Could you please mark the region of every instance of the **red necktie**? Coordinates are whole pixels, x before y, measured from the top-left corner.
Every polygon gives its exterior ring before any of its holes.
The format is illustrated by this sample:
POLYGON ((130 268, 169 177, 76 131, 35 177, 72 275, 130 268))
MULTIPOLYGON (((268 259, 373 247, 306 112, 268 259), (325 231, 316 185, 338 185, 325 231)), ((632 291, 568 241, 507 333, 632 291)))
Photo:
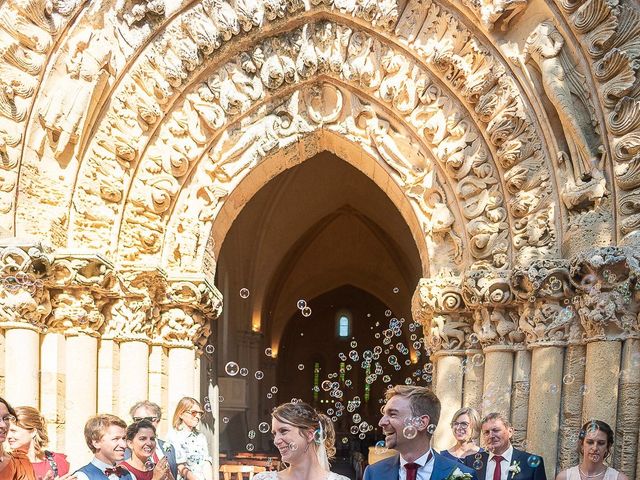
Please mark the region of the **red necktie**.
POLYGON ((417 471, 420 466, 419 464, 411 462, 412 463, 409 463, 405 464, 406 474, 406 480, 416 480, 417 476, 417 471))
POLYGON ((499 455, 494 455, 496 456, 493 456, 492 460, 496 462, 495 470, 494 471, 493 476, 493 480, 501 480, 501 462, 504 458, 503 457, 499 455))

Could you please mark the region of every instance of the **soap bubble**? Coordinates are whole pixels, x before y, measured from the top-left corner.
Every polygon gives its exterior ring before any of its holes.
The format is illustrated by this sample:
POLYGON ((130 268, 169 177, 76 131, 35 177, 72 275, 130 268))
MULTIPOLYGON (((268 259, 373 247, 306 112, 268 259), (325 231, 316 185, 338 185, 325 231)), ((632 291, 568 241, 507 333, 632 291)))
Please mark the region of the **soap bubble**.
POLYGON ((250 430, 248 433, 248 438, 253 439, 255 438, 256 434, 254 430, 250 430))
POLYGON ((399 293, 399 289, 400 288, 396 287, 394 288, 393 289, 393 293, 395 294, 399 293))
POLYGON ((483 462, 479 459, 475 459, 472 465, 472 467, 476 470, 481 470, 483 467, 483 462))
POLYGON ((249 371, 246 367, 242 367, 239 372, 241 376, 247 376, 249 372, 249 371))
POLYGON ((230 419, 229 418, 225 416, 225 418, 224 416, 222 420, 225 424, 229 423, 230 419))
POLYGON ((269 432, 270 428, 269 424, 266 422, 261 422, 258 427, 258 429, 261 433, 265 434, 269 432))
POLYGON ((254 445, 252 443, 248 443, 246 446, 246 450, 249 451, 249 452, 254 450, 254 445))
POLYGON ((304 364, 300 363, 298 366, 298 370, 302 371, 303 369, 304 371, 304 364))
POLYGON ((151 471, 155 468, 155 464, 152 457, 149 457, 145 463, 144 466, 145 471, 151 471))
POLYGON ((563 378, 563 383, 566 385, 570 385, 574 383, 575 379, 574 375, 572 374, 566 374, 563 378))
POLYGON ((374 451, 377 455, 380 455, 386 452, 387 450, 386 444, 384 440, 380 440, 375 444, 374 451))
POLYGON ((250 292, 249 289, 245 288, 241 288, 239 294, 241 298, 245 299, 249 297, 250 296, 250 292))
POLYGON ((215 350, 215 347, 212 345, 206 345, 205 350, 206 353, 209 354, 213 354, 215 350))
POLYGON ((278 390, 277 386, 272 386, 270 390, 272 394, 276 394, 278 391, 278 390))
POLYGON ((416 437, 417 433, 417 429, 412 425, 408 425, 403 428, 403 436, 408 439, 412 439, 416 437))
POLYGON ((297 303, 297 307, 300 311, 301 310, 308 306, 307 305, 306 301, 303 299, 299 299, 297 303))
POLYGON ((230 376, 236 376, 239 371, 239 367, 237 363, 233 362, 228 362, 225 367, 225 372, 230 376))
POLYGON ((312 310, 311 308, 307 306, 301 310, 301 312, 304 317, 308 317, 311 316, 312 312, 312 310))
POLYGON ((431 435, 433 435, 435 431, 437 426, 434 424, 429 424, 427 427, 427 432, 431 435))
POLYGON ((272 357, 273 353, 271 348, 266 348, 265 351, 265 355, 269 357, 272 357))
POLYGON ((264 378, 264 374, 263 372, 258 370, 258 371, 255 372, 255 378, 258 380, 262 380, 264 378))
POLYGON ((536 468, 540 465, 541 461, 541 457, 540 457, 536 455, 530 455, 527 460, 527 464, 532 468, 536 468))

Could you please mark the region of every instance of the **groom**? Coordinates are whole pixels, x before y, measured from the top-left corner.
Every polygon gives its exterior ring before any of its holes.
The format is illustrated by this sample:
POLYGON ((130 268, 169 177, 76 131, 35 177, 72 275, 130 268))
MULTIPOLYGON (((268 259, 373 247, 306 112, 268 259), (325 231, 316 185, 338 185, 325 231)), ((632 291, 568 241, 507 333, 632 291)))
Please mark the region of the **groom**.
POLYGON ((439 419, 441 407, 438 397, 428 388, 415 386, 398 385, 386 391, 385 395, 386 403, 382 410, 383 418, 378 422, 385 436, 386 447, 396 449, 400 454, 367 466, 362 480, 477 480, 474 470, 454 461, 448 459, 435 452, 431 446, 432 434, 439 419))

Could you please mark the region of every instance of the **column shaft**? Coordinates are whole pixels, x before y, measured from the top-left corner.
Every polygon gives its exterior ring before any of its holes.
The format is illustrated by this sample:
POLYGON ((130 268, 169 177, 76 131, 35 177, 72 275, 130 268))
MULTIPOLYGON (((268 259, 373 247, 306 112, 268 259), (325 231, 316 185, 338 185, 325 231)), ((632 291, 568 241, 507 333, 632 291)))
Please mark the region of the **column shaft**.
POLYGON ((120 359, 119 386, 119 408, 120 416, 127 421, 130 419, 129 410, 136 402, 147 399, 148 395, 149 367, 149 348, 146 342, 138 341, 124 341, 120 343, 120 350, 119 355, 120 359))
POLYGON ((512 442, 519 447, 523 447, 527 434, 527 427, 529 411, 529 396, 530 384, 531 362, 531 352, 527 350, 519 350, 515 352, 513 375, 513 383, 511 403, 511 420, 514 430, 514 434, 512 442))
POLYGON ((560 402, 563 368, 563 347, 549 346, 534 347, 531 363, 531 375, 530 398, 535 400, 530 402, 528 416, 527 447, 529 451, 545 458, 547 478, 554 478, 555 474, 554 470, 557 453, 557 437, 559 430, 560 402))
POLYGON ((586 351, 585 390, 583 409, 583 418, 585 422, 592 419, 602 420, 612 426, 616 424, 616 420, 618 397, 618 382, 620 366, 621 348, 621 341, 596 341, 588 344, 586 351))
POLYGON ((195 352, 192 348, 178 347, 172 347, 169 349, 168 370, 168 403, 169 407, 168 414, 168 418, 172 418, 176 406, 179 400, 185 396, 193 396, 194 374, 194 368, 195 352))
POLYGON ((623 346, 621 368, 617 422, 615 429, 615 446, 614 467, 624 473, 630 478, 634 477, 635 473, 638 450, 637 442, 638 438, 640 414, 640 339, 626 339, 623 346))
POLYGON ((64 437, 58 433, 58 428, 65 424, 65 389, 66 377, 65 358, 66 352, 64 335, 60 333, 48 333, 43 335, 41 349, 41 383, 40 412, 46 420, 49 439, 49 447, 55 451, 66 451, 64 443, 64 437))
POLYGON ((119 412, 119 370, 120 366, 119 353, 119 345, 114 340, 109 338, 100 340, 98 352, 98 384, 97 411, 101 413, 119 412))
POLYGON ((485 415, 492 412, 499 412, 510 418, 511 404, 511 391, 513 376, 513 352, 500 350, 489 350, 485 352, 485 365, 483 395, 483 403, 482 414, 485 415))
POLYGON ((66 407, 65 441, 66 453, 72 466, 72 470, 81 466, 89 460, 92 455, 85 442, 83 432, 85 423, 89 417, 96 414, 97 398, 97 339, 88 335, 80 334, 75 336, 68 336, 66 342, 66 378, 65 401, 66 407))
POLYGON ((559 438, 558 465, 558 471, 568 468, 577 464, 580 459, 575 447, 579 432, 582 425, 582 412, 586 355, 586 347, 582 345, 570 345, 566 348, 565 355, 563 378, 560 433, 559 438))
POLYGON ((40 357, 40 336, 38 332, 32 329, 24 328, 11 328, 5 331, 5 396, 14 405, 25 405, 39 407, 39 379, 40 357))
MULTIPOLYGON (((160 405, 168 405, 167 388, 167 356, 164 346, 155 344, 157 345, 152 345, 149 358, 149 376, 148 399, 160 405)), ((172 416, 173 412, 169 412, 163 408, 163 417, 160 424, 158 433, 160 438, 164 438, 168 430, 169 420, 172 416)))
POLYGON ((484 365, 485 359, 483 353, 479 350, 467 351, 467 361, 464 378, 464 383, 463 400, 462 405, 465 407, 471 407, 481 412, 482 404, 483 383, 484 375, 484 365))
POLYGON ((435 432, 434 441, 434 445, 437 450, 445 449, 456 443, 449 425, 453 415, 462 405, 462 357, 458 355, 446 354, 450 352, 440 352, 435 355, 436 369, 436 387, 435 391, 441 402, 442 407, 440 417, 439 426, 435 432))

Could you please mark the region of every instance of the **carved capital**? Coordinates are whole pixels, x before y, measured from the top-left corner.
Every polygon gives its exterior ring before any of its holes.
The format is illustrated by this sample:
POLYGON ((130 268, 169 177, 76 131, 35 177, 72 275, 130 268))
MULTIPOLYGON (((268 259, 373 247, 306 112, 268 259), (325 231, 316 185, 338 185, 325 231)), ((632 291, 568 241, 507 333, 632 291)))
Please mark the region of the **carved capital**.
POLYGON ((210 322, 219 316, 222 308, 222 297, 219 291, 203 277, 173 278, 168 280, 165 300, 161 304, 160 320, 154 332, 154 342, 162 343, 171 346, 196 347, 199 351, 203 349, 211 332, 210 322))
POLYGON ((116 283, 116 276, 113 266, 105 259, 99 255, 65 252, 56 254, 51 270, 48 282, 51 293, 53 310, 45 322, 50 330, 63 332, 67 335, 87 334, 98 337, 105 320, 103 308, 115 294, 113 290, 116 283))
POLYGON ((16 240, 10 240, 0 244, 0 326, 6 329, 16 327, 40 330, 44 327, 43 320, 51 310, 49 293, 45 286, 45 281, 51 267, 52 260, 49 249, 38 243, 22 243, 16 240))
POLYGON ((572 281, 578 293, 574 298, 574 304, 580 319, 587 341, 625 338, 638 335, 638 299, 635 293, 637 289, 637 281, 640 271, 638 260, 631 251, 618 247, 606 247, 584 252, 571 261, 570 272, 572 281))
POLYGON ((484 306, 501 307, 505 307, 513 301, 514 297, 511 290, 510 283, 511 271, 497 269, 487 266, 480 266, 472 268, 465 273, 463 281, 463 290, 462 294, 465 302, 471 308, 479 308, 484 306))
POLYGON ((512 285, 515 295, 522 301, 519 318, 519 329, 524 333, 529 347, 548 345, 564 345, 568 342, 572 343, 581 342, 582 334, 575 312, 571 304, 571 297, 575 294, 569 271, 569 261, 564 259, 546 259, 535 261, 527 266, 514 269, 512 277, 512 285))

